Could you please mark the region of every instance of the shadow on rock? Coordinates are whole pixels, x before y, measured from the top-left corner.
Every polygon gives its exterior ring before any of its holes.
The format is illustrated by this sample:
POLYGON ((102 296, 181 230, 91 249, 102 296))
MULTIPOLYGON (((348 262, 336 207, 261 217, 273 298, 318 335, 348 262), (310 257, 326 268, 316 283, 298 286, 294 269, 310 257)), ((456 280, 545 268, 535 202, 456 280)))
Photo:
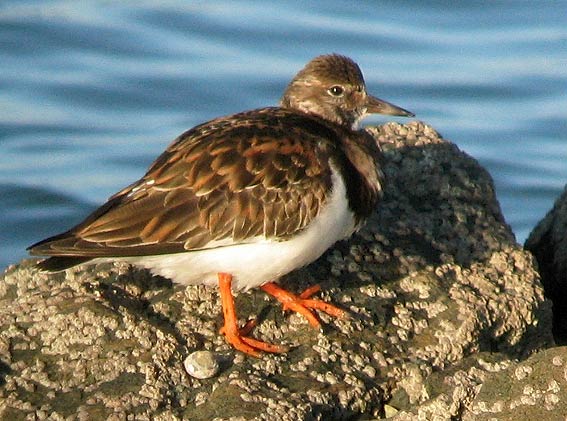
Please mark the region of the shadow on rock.
POLYGON ((553 331, 556 343, 563 345, 567 344, 567 299, 567 188, 557 200, 552 209, 531 233, 525 244, 526 249, 532 252, 537 260, 546 296, 553 302, 553 331))

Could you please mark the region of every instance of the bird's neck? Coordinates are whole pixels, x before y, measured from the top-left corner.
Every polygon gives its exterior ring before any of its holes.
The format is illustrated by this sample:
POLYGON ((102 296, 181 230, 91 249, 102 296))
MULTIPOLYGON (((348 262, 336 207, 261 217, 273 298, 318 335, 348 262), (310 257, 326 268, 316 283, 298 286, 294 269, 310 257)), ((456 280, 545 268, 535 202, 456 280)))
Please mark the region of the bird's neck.
POLYGON ((347 130, 351 130, 355 131, 359 129, 359 124, 363 116, 356 115, 352 113, 343 112, 342 110, 334 108, 311 101, 307 100, 296 100, 290 101, 284 97, 280 102, 280 106, 283 108, 287 108, 298 112, 317 117, 337 125, 347 130))
POLYGON ((351 132, 342 138, 342 149, 347 159, 343 167, 343 173, 346 178, 350 179, 347 190, 347 194, 350 205, 358 219, 356 223, 361 223, 374 209, 383 192, 384 175, 381 169, 381 153, 375 139, 371 135, 364 131, 351 132))

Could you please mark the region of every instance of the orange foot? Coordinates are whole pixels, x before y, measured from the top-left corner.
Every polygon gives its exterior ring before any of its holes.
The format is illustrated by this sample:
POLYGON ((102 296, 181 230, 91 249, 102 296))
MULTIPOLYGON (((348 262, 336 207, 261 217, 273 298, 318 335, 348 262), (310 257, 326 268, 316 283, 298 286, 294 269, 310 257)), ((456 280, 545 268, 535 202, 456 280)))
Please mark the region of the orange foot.
POLYGON ((281 353, 289 351, 287 347, 271 344, 251 338, 246 336, 252 329, 255 325, 255 321, 249 321, 241 330, 237 326, 237 320, 234 302, 231 287, 232 275, 225 273, 218 273, 219 285, 224 317, 224 325, 219 332, 224 334, 228 342, 236 349, 254 357, 260 357, 260 351, 275 353, 281 353))
POLYGON ((319 285, 315 285, 303 291, 299 296, 283 289, 273 282, 269 282, 261 286, 261 289, 274 297, 283 304, 283 310, 291 310, 301 314, 306 318, 313 327, 320 328, 321 325, 319 321, 311 310, 314 309, 322 311, 334 317, 340 318, 346 315, 345 311, 331 304, 322 301, 308 298, 321 289, 319 285))

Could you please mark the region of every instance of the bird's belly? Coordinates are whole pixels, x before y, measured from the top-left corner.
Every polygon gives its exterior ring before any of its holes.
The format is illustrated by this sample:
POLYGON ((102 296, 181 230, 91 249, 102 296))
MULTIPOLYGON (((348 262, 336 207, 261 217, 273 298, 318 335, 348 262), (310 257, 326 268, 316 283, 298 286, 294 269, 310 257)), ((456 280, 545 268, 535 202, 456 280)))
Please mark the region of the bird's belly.
POLYGON ((124 259, 136 265, 149 269, 154 273, 171 279, 175 282, 186 285, 204 284, 217 285, 217 274, 222 271, 233 275, 233 288, 237 291, 257 287, 269 281, 273 281, 297 268, 307 265, 319 257, 337 241, 351 235, 355 228, 354 217, 348 205, 345 186, 341 177, 333 173, 333 191, 326 206, 307 228, 287 240, 259 239, 254 242, 173 254, 133 257, 124 259))

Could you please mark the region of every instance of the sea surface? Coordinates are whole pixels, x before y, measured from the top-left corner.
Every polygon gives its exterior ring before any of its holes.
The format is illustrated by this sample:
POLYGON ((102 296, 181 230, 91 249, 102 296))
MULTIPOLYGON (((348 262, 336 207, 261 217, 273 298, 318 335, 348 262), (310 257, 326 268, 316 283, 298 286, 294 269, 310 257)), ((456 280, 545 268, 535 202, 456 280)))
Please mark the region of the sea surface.
MULTIPOLYGON (((241 1, 155 1, 3 0, 0 4, 0 269, 26 256, 25 246, 71 227, 118 190, 140 177, 156 156, 181 132, 208 119, 252 108, 276 104, 289 80, 310 58, 323 53, 336 52, 353 57, 364 71, 369 92, 410 110, 479 161, 491 173, 505 217, 521 243, 550 208, 567 183, 567 1, 526 0, 490 1, 241 1)), ((364 122, 372 124, 388 121, 385 117, 370 117, 364 122)))

